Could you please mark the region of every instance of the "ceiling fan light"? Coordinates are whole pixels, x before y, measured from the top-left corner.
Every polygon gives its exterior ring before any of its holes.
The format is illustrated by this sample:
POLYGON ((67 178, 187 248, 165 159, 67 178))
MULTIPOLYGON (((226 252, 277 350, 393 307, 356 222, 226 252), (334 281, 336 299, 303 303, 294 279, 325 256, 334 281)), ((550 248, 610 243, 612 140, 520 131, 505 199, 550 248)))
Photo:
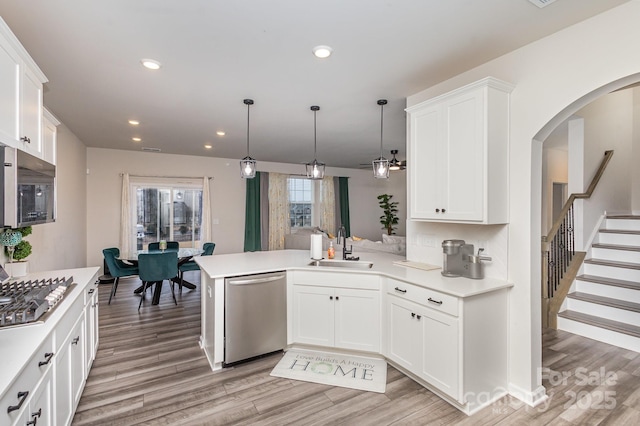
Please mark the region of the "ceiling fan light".
POLYGON ((248 156, 243 158, 240 162, 241 177, 247 179, 251 179, 255 177, 256 173, 256 164, 257 164, 256 160, 248 156))
POLYGON ((378 158, 372 161, 374 177, 380 179, 385 179, 389 177, 389 169, 390 171, 389 161, 383 157, 378 158))
POLYGON ((390 162, 389 165, 389 170, 394 171, 400 170, 401 169, 400 165, 396 162, 390 162))

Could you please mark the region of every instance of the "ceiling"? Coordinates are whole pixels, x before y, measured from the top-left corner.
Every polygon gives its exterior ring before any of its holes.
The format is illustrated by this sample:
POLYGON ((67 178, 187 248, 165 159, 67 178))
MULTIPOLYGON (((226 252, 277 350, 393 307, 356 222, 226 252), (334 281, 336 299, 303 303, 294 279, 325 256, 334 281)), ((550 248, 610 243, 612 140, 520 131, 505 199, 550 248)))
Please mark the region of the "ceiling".
POLYGON ((45 86, 44 103, 86 146, 130 150, 152 147, 167 153, 240 159, 246 155, 247 108, 242 99, 251 97, 250 154, 259 161, 299 163, 313 160, 314 124, 311 105, 317 105, 317 159, 332 167, 355 167, 380 155, 380 108, 375 101, 385 97, 383 144, 386 158, 391 149, 400 149, 398 159, 405 159, 405 98, 457 74, 622 3, 627 0, 558 0, 540 9, 527 0, 327 0, 313 2, 301 0, 111 0, 102 2, 82 0, 0 0, 0 14, 50 80, 45 86), (312 47, 323 44, 333 47, 333 55, 325 60, 312 56, 312 47), (141 58, 152 58, 162 63, 162 69, 151 72, 140 65, 141 58), (139 127, 128 125, 129 118, 141 121, 139 127), (227 133, 222 137, 215 135, 219 129, 227 133), (134 136, 142 138, 142 142, 132 142, 134 136))

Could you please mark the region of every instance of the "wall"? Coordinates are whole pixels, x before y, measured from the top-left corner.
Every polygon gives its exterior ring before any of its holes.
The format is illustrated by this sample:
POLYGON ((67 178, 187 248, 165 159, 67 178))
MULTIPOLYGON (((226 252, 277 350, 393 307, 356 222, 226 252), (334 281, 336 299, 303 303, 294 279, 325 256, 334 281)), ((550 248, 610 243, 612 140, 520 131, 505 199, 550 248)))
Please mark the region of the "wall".
POLYGON ((56 222, 33 226, 33 233, 26 238, 31 244, 33 248, 32 254, 28 257, 30 272, 82 267, 86 266, 86 181, 85 177, 86 163, 86 149, 83 143, 63 125, 59 125, 57 136, 57 166, 56 170, 57 184, 57 213, 56 222))
POLYGON ((552 214, 553 204, 553 183, 568 183, 568 154, 567 150, 559 149, 547 149, 543 146, 543 165, 542 174, 543 178, 542 185, 542 224, 541 229, 544 236, 547 233, 555 219, 552 214))
MULTIPOLYGON (((640 81, 640 56, 629 54, 637 49, 635 41, 640 37, 640 1, 632 0, 627 3, 498 58, 409 97, 406 104, 410 106, 491 75, 516 85, 511 95, 510 148, 510 222, 507 232, 508 236, 499 249, 507 252, 507 279, 515 285, 510 292, 509 381, 510 393, 534 406, 546 399, 539 369, 541 365, 540 271, 541 199, 542 142, 556 126, 582 107, 604 93, 640 81)), ((500 241, 501 229, 495 229, 492 241, 500 241)), ((459 234, 464 239, 472 229, 464 227, 459 234)))
MULTIPOLYGON (((633 88, 633 120, 632 143, 631 164, 635 165, 640 164, 640 87, 633 88)), ((631 196, 632 210, 633 214, 640 215, 640 167, 632 167, 631 174, 632 182, 637 183, 632 186, 632 192, 631 196)))
MULTIPOLYGON (((212 236, 216 246, 216 253, 227 253, 242 252, 244 243, 245 181, 240 177, 238 160, 104 149, 87 148, 87 165, 89 172, 87 179, 87 265, 102 265, 102 248, 119 246, 119 225, 121 198, 121 173, 127 172, 132 175, 153 176, 213 176, 211 182, 212 218, 219 223, 212 225, 212 236)), ((374 179, 370 170, 341 169, 328 167, 325 174, 335 176, 349 176, 350 213, 352 234, 380 241, 382 232, 379 220, 382 211, 378 205, 377 195, 384 193, 394 194, 394 199, 400 202, 400 218, 406 217, 406 195, 405 172, 393 173, 388 180, 374 179)), ((258 162, 259 171, 299 174, 304 172, 304 165, 258 162)), ((397 233, 402 236, 406 233, 403 219, 397 233)))

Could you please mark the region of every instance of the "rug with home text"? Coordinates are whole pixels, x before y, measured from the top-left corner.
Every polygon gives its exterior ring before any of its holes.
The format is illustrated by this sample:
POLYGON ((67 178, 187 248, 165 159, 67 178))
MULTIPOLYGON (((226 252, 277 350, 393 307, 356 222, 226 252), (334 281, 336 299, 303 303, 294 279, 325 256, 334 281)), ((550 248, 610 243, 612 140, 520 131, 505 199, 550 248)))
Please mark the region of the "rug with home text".
POLYGON ((385 393, 386 383, 387 366, 386 361, 381 359, 358 356, 302 350, 293 350, 287 352, 271 372, 271 376, 311 382, 380 393, 385 393))

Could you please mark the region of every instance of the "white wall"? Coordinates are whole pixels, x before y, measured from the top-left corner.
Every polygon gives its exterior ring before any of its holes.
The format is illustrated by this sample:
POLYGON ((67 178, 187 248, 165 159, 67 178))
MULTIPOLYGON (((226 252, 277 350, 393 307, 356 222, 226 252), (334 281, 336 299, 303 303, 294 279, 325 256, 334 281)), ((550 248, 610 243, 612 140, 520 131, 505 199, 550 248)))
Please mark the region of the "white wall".
POLYGON ((632 181, 632 192, 631 196, 632 212, 637 215, 640 214, 640 167, 635 166, 640 164, 640 86, 633 89, 633 112, 634 116, 633 120, 632 143, 632 150, 630 158, 631 159, 632 169, 630 174, 632 181))
POLYGON ((542 228, 543 235, 547 233, 555 219, 552 214, 553 204, 553 183, 568 183, 568 151, 561 149, 546 149, 543 144, 542 174, 543 178, 542 185, 542 228))
MULTIPOLYGON (((636 41, 640 36, 640 1, 632 0, 623 5, 575 25, 445 81, 408 98, 406 105, 410 106, 491 75, 516 85, 511 97, 510 160, 510 221, 507 240, 500 249, 508 253, 508 278, 514 285, 510 292, 509 381, 511 393, 531 404, 541 403, 544 395, 539 368, 541 364, 540 276, 541 198, 541 174, 542 142, 550 131, 580 108, 602 94, 640 80, 640 56, 631 54, 637 49, 636 41)), ((460 232, 463 239, 468 232, 466 228, 460 232)))
MULTIPOLYGON (((102 248, 119 246, 119 224, 121 200, 121 173, 127 172, 132 175, 155 176, 185 176, 190 177, 211 176, 212 218, 220 223, 212 226, 212 236, 216 246, 216 253, 227 253, 242 252, 244 244, 245 196, 246 182, 240 177, 238 160, 104 149, 87 148, 87 165, 89 172, 87 179, 87 265, 102 265, 102 248)), ((374 179, 370 170, 341 169, 328 167, 325 174, 335 176, 349 176, 350 213, 352 234, 380 241, 382 232, 379 220, 382 211, 378 205, 377 195, 384 193, 394 194, 394 200, 400 201, 400 218, 406 217, 406 195, 405 172, 393 173, 388 180, 374 179)), ((259 171, 299 174, 304 172, 304 165, 258 162, 259 171)), ((403 219, 397 233, 402 236, 406 233, 403 219)))
POLYGON ((28 257, 30 272, 82 267, 86 266, 86 181, 85 177, 86 161, 86 149, 83 143, 63 125, 59 125, 57 136, 57 166, 56 170, 57 182, 57 211, 56 222, 45 224, 34 225, 32 234, 26 238, 31 244, 33 248, 32 254, 28 257))

